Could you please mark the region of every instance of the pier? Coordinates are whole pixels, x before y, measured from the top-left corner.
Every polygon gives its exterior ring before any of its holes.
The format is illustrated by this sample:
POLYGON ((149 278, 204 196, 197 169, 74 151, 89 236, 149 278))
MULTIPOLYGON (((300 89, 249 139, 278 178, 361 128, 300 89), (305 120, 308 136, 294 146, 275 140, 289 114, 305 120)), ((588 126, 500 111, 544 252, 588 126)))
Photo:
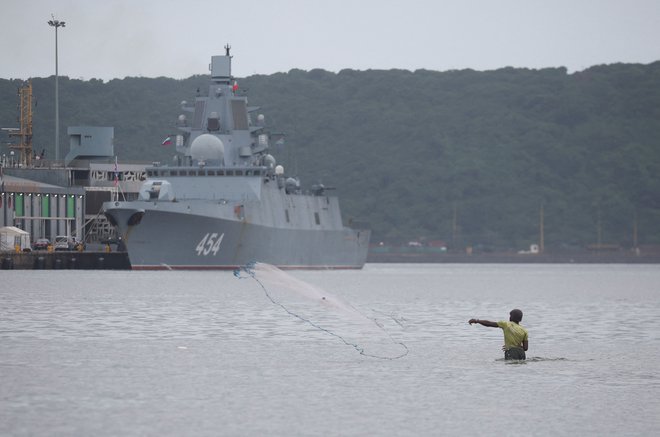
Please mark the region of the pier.
POLYGON ((80 252, 64 251, 62 252, 4 252, 0 253, 0 270, 48 270, 69 269, 92 270, 130 270, 131 266, 126 252, 80 252))

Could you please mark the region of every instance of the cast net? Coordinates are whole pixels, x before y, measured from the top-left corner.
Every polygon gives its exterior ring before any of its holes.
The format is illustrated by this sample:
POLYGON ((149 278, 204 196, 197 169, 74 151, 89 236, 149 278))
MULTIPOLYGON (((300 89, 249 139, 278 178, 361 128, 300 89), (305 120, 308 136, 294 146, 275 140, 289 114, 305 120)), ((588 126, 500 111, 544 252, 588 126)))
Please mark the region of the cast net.
POLYGON ((360 310, 329 292, 286 273, 274 266, 263 263, 251 263, 233 272, 235 276, 242 279, 253 279, 271 302, 279 307, 290 316, 295 318, 353 348, 363 356, 391 360, 402 358, 410 352, 404 343, 394 338, 393 333, 403 328, 402 319, 393 314, 372 310, 360 310))

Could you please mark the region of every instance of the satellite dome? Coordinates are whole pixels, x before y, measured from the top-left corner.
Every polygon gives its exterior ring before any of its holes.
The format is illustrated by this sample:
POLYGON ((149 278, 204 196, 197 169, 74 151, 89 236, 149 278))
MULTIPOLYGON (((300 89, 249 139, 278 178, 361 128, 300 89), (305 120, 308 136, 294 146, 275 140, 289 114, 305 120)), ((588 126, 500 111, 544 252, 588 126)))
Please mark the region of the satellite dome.
POLYGON ((275 158, 271 155, 270 154, 266 154, 263 158, 263 165, 268 168, 272 169, 275 168, 276 162, 275 158))
POLYGON ((224 156, 224 145, 218 137, 210 134, 202 134, 193 140, 190 149, 191 156, 193 160, 201 160, 205 161, 214 160, 222 160, 224 156))
POLYGON ((284 167, 281 165, 277 165, 275 168, 275 174, 279 176, 283 175, 284 173, 284 167))

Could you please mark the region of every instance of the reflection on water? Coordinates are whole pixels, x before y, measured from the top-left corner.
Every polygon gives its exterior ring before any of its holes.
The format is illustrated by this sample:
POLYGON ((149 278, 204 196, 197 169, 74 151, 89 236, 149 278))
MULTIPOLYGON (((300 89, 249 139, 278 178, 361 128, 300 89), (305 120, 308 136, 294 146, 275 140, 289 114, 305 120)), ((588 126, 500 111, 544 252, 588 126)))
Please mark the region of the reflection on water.
MULTIPOLYGON (((660 271, 657 266, 539 265, 367 265, 363 271, 304 271, 287 273, 331 293, 366 315, 380 319, 394 339, 405 343, 410 352, 399 360, 378 360, 363 356, 330 335, 290 315, 267 299, 254 281, 236 280, 230 272, 137 272, 1 271, 0 281, 0 435, 427 435, 469 433, 505 433, 517 428, 535 435, 650 435, 660 426, 660 332, 654 324, 660 315, 660 271), (467 325, 468 318, 504 319, 514 306, 524 309, 523 325, 530 331, 529 360, 514 365, 501 359, 501 330, 467 325)), ((351 336, 363 329, 361 323, 326 314, 324 322, 351 336)))

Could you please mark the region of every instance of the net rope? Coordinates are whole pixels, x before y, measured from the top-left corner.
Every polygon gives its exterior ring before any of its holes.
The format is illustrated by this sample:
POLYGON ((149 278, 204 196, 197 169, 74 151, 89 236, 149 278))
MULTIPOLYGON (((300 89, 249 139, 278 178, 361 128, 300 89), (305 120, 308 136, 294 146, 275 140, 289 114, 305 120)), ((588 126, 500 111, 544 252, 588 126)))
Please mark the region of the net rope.
MULTIPOLYGON (((405 357, 410 351, 402 341, 395 340, 385 327, 385 322, 374 317, 368 317, 352 305, 344 302, 337 297, 320 288, 292 276, 271 265, 263 263, 250 263, 235 270, 233 275, 240 279, 253 279, 259 286, 268 300, 291 316, 320 331, 337 339, 347 346, 351 347, 361 355, 367 357, 386 360, 395 360, 405 357)), ((403 328, 402 322, 392 315, 379 311, 371 310, 378 313, 395 323, 398 327, 403 328)))

